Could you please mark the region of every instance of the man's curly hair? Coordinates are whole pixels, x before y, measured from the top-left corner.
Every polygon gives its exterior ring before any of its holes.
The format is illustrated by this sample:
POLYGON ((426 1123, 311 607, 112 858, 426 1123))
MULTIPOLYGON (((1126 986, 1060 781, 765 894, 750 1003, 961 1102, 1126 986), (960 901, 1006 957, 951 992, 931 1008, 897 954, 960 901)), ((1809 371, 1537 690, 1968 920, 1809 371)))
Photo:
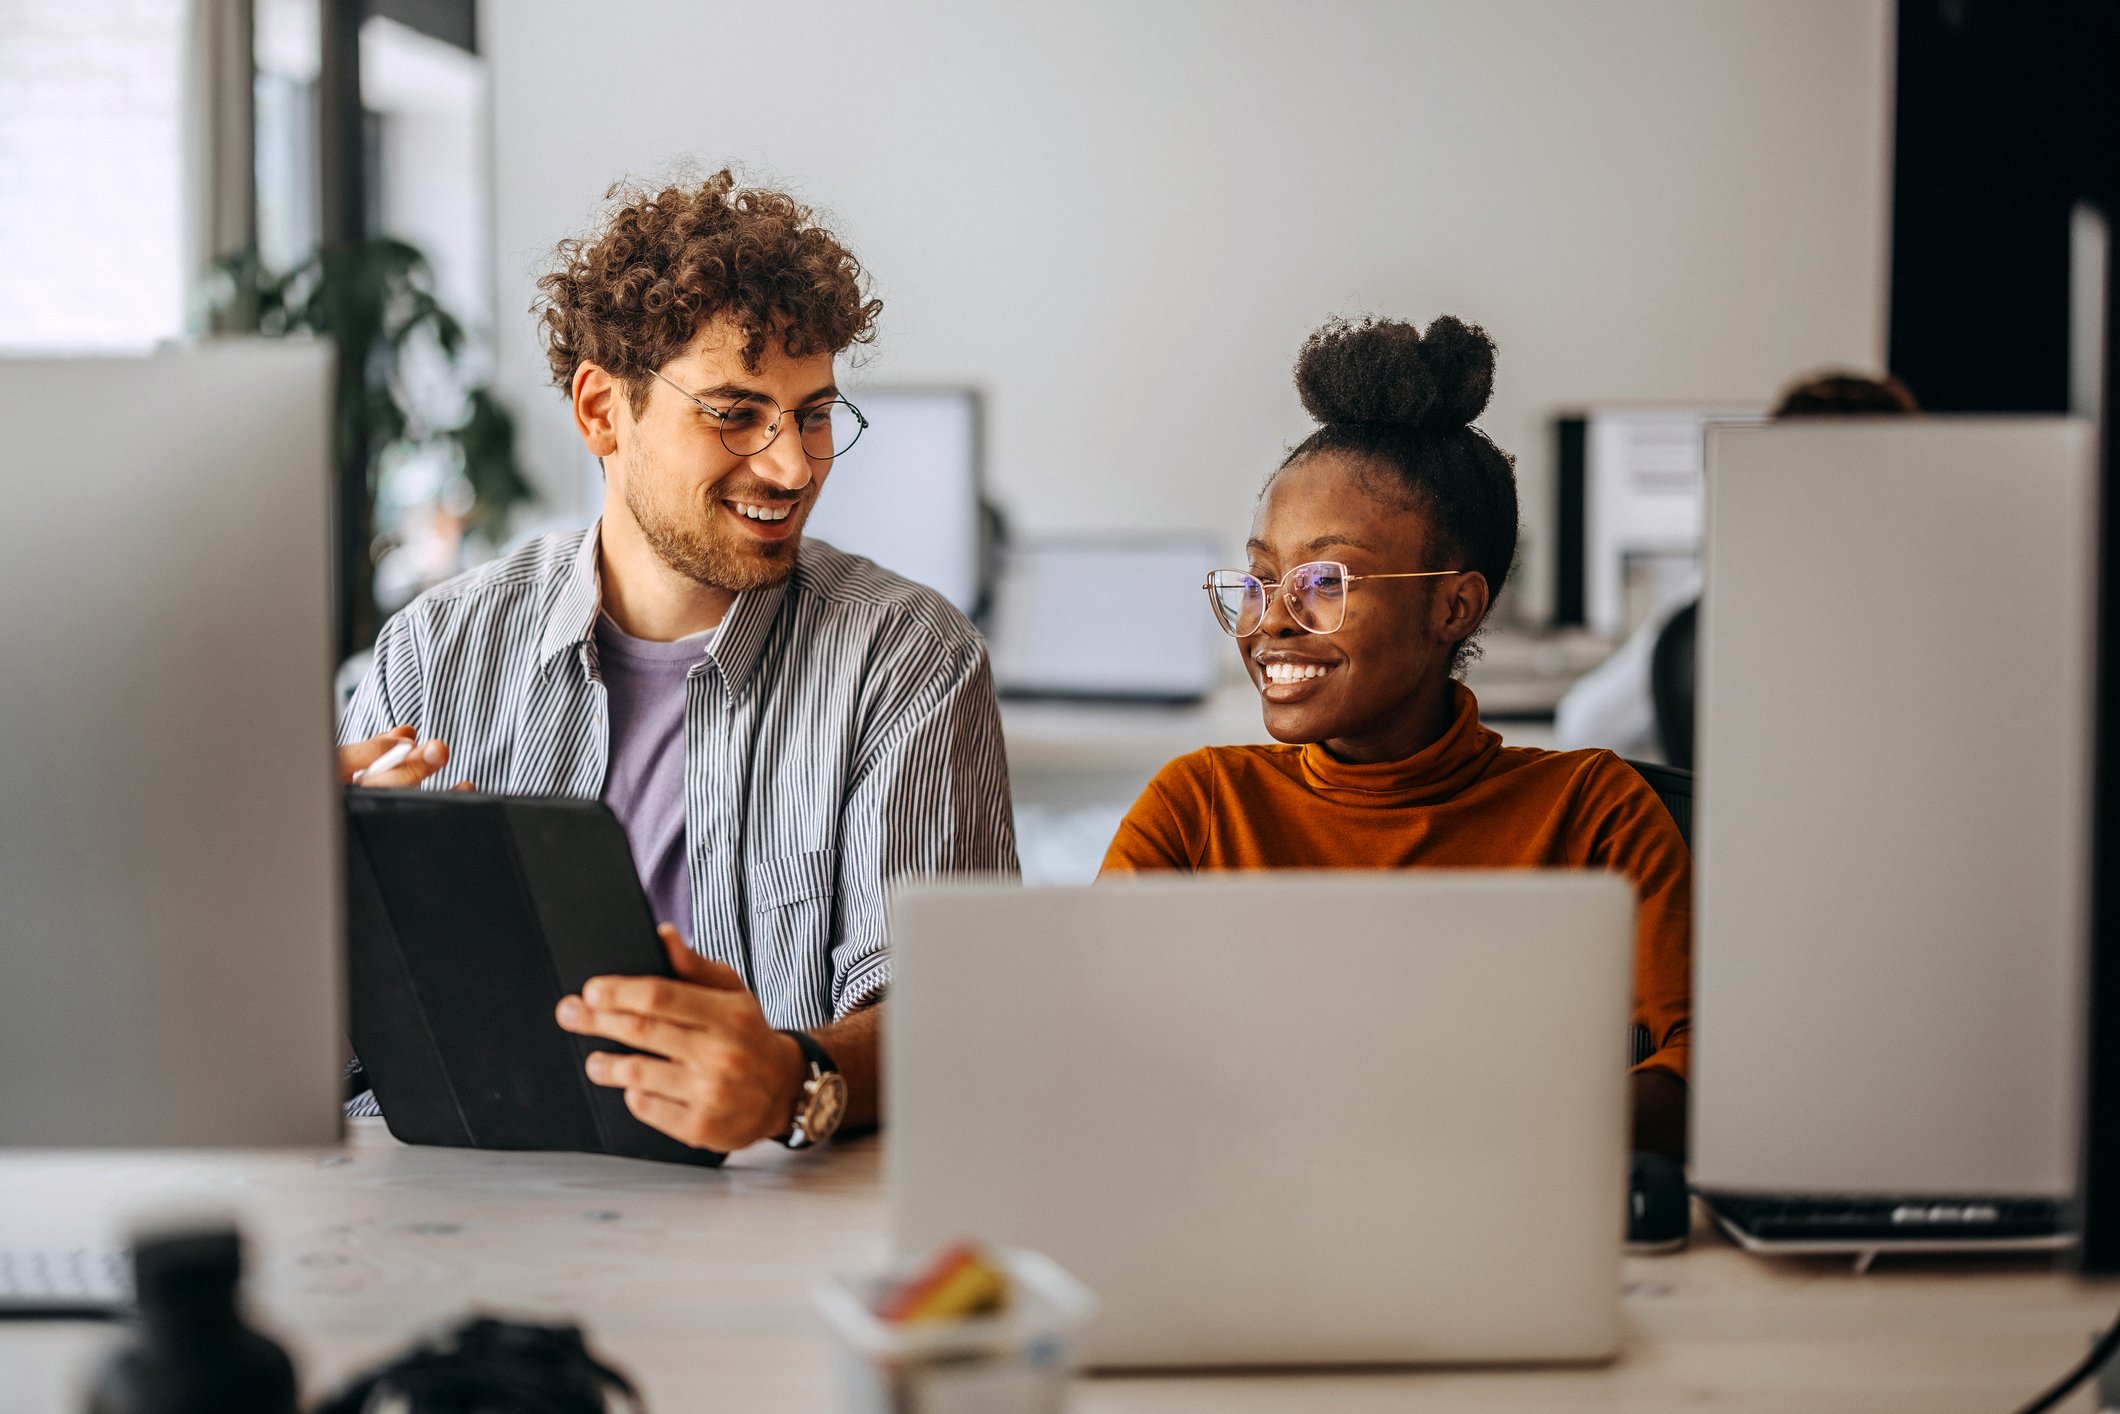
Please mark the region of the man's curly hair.
POLYGON ((670 185, 658 192, 617 184, 606 195, 616 206, 598 231, 560 243, 557 268, 539 280, 536 306, 553 380, 564 392, 583 362, 595 363, 623 382, 636 414, 645 406, 653 373, 679 355, 708 321, 727 315, 745 335, 741 361, 755 373, 773 337, 790 357, 799 358, 873 342, 881 301, 870 296, 861 264, 816 218, 812 210, 781 190, 741 186, 727 168, 694 187, 670 185))

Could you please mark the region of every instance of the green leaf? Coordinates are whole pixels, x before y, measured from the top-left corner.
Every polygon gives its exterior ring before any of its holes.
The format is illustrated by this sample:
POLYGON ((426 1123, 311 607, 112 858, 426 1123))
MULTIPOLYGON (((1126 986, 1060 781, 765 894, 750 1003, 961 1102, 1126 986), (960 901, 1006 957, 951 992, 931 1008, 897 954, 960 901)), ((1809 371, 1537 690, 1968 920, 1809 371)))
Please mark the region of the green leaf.
POLYGON ((474 495, 472 526, 498 538, 512 509, 534 497, 516 457, 514 419, 487 386, 471 389, 462 424, 436 433, 420 425, 397 383, 398 354, 408 340, 424 331, 454 368, 468 342, 462 322, 436 298, 429 261, 413 244, 391 237, 373 237, 351 245, 318 250, 286 271, 270 270, 254 245, 215 262, 201 286, 199 299, 215 312, 254 307, 258 332, 273 336, 310 333, 331 337, 339 348, 339 373, 334 411, 336 457, 341 481, 356 479, 368 489, 371 521, 377 476, 385 454, 438 439, 452 446, 474 495))

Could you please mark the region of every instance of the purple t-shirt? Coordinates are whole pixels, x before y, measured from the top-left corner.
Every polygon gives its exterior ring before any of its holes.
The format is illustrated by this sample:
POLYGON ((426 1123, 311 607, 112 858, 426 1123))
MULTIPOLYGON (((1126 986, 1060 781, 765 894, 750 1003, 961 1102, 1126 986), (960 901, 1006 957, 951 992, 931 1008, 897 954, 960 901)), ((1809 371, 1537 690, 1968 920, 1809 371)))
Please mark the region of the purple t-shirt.
POLYGON ((610 749, 603 798, 625 828, 641 880, 657 922, 671 922, 689 934, 693 914, 686 847, 684 718, 687 672, 701 661, 714 636, 714 629, 669 643, 639 640, 618 629, 607 617, 599 616, 595 632, 599 670, 607 696, 610 749))

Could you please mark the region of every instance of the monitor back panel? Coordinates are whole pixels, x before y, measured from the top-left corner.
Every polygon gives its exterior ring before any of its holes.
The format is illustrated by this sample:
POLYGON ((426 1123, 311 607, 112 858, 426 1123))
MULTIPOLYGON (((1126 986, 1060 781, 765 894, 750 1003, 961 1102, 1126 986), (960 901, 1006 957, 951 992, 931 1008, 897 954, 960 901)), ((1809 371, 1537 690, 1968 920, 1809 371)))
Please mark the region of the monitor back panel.
POLYGON ((0 1145, 332 1143, 337 1138, 344 1040, 337 790, 332 769, 329 440, 330 348, 291 341, 228 342, 147 357, 0 361, 0 423, 14 430, 5 479, 8 552, 0 557, 0 1105, 0 1145))
POLYGON ((886 1185, 894 1250, 921 1255, 958 1236, 1044 1251, 1084 1281, 1104 1304, 1086 1347, 1093 1363, 1126 1366, 1599 1359, 1617 1345, 1617 1264, 1624 1212, 1626 1034, 1634 894, 1613 875, 1497 871, 1479 874, 1272 876, 1121 880, 1075 890, 958 884, 908 887, 893 902, 894 983, 887 1049, 886 1185))
POLYGON ((2059 1195, 2071 1188, 2077 972, 2084 915, 2090 729, 2093 494, 2090 426, 2067 419, 1825 419, 1711 432, 1696 811, 1697 895, 1694 1181, 1707 1188, 1762 1192, 2059 1195))

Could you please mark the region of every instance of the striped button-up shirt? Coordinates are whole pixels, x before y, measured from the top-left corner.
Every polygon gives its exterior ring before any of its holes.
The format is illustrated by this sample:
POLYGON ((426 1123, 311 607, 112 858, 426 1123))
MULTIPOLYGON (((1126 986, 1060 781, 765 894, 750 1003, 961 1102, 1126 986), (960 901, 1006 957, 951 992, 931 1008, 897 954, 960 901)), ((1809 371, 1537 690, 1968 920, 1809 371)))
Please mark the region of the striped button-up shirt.
MULTIPOLYGON (((787 581, 738 595, 686 684, 684 727, 686 847, 693 904, 688 940, 697 951, 739 970, 776 1028, 814 1028, 877 998, 889 979, 883 892, 893 878, 1017 870, 1005 757, 985 647, 970 622, 938 594, 821 542, 805 540, 787 581)), ((600 798, 610 755, 608 717, 593 631, 600 605, 598 526, 585 532, 541 537, 512 554, 423 594, 383 627, 369 672, 341 720, 341 742, 361 740, 403 723, 450 745, 449 764, 423 784, 439 790, 467 780, 484 792, 600 798)))

